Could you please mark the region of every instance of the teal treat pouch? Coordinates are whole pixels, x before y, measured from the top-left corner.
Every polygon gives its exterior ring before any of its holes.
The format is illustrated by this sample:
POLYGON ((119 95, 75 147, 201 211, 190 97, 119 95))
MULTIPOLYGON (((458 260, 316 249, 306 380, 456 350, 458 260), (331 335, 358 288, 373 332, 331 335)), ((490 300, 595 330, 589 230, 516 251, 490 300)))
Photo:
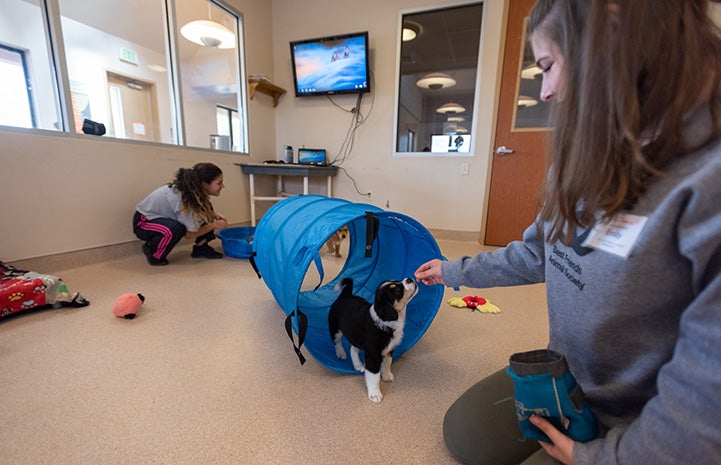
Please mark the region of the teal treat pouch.
POLYGON ((556 428, 576 441, 586 442, 595 438, 598 434, 598 427, 595 417, 588 406, 581 388, 569 370, 565 357, 561 354, 546 349, 512 354, 507 371, 513 380, 516 412, 521 430, 526 438, 552 443, 544 433, 530 422, 530 416, 534 414, 543 417, 553 424, 556 428))

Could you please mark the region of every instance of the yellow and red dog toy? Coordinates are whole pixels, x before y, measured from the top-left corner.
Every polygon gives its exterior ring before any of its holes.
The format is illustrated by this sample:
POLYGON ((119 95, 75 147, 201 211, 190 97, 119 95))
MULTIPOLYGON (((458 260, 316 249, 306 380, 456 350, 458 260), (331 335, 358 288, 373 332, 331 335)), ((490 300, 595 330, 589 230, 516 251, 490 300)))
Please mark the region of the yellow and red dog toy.
POLYGON ((495 305, 490 302, 490 300, 477 296, 468 296, 464 297, 454 297, 448 300, 448 303, 452 306, 460 308, 469 308, 473 311, 478 311, 482 313, 486 313, 495 314, 500 313, 500 309, 495 305))

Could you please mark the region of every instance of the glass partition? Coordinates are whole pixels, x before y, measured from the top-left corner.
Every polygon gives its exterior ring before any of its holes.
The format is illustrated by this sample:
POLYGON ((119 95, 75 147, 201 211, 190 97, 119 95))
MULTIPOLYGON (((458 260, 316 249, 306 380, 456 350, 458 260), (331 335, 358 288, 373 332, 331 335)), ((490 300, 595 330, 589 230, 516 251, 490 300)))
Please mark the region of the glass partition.
POLYGON ((395 136, 395 153, 405 153, 461 154, 470 155, 473 142, 474 117, 476 110, 476 94, 478 74, 482 11, 483 3, 472 3, 446 8, 402 13, 399 35, 400 44, 395 136))
POLYGON ((91 9, 85 0, 59 0, 59 5, 72 105, 72 113, 76 133, 83 133, 83 120, 88 119, 104 125, 108 136, 118 138, 170 143, 175 143, 174 130, 172 126, 170 89, 166 62, 167 42, 164 30, 164 0, 144 0, 142 14, 121 14, 116 7, 98 2, 91 9))
POLYGON ((542 78, 542 70, 536 66, 535 61, 530 43, 525 36, 526 27, 524 25, 524 48, 522 52, 520 71, 520 78, 517 79, 518 85, 516 96, 517 105, 515 111, 513 130, 520 129, 546 129, 547 127, 550 106, 548 102, 543 102, 540 98, 542 78))
POLYGON ((221 0, 7 0, 0 0, 0 126, 46 129, 66 131, 73 127, 75 133, 141 141, 211 148, 211 138, 221 135, 231 141, 220 149, 248 153, 248 132, 241 14, 221 0), (217 118, 218 108, 225 108, 228 121, 217 118))
POLYGON ((244 91, 238 47, 238 38, 241 32, 238 18, 219 6, 205 0, 176 1, 177 15, 177 23, 180 30, 178 47, 180 60, 181 91, 185 130, 185 145, 197 147, 209 147, 211 136, 220 135, 229 135, 225 128, 218 127, 217 122, 218 105, 234 111, 236 135, 232 139, 231 150, 236 151, 247 152, 247 128, 246 113, 242 107, 244 91), (201 29, 197 34, 187 29, 192 26, 205 27, 209 24, 219 32, 218 39, 214 39, 201 29))
POLYGON ((47 46, 47 34, 39 1, 11 0, 0 0, 0 86, 0 125, 51 130, 63 130, 59 109, 58 91, 47 46))

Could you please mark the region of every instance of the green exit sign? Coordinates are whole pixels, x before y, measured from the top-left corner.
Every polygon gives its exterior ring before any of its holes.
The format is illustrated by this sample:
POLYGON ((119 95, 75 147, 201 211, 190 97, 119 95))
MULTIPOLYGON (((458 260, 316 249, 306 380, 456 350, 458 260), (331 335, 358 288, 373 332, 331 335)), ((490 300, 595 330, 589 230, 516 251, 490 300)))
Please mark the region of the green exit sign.
POLYGON ((138 65, 138 58, 137 53, 133 50, 128 49, 124 48, 120 48, 119 55, 119 60, 136 65, 138 65))

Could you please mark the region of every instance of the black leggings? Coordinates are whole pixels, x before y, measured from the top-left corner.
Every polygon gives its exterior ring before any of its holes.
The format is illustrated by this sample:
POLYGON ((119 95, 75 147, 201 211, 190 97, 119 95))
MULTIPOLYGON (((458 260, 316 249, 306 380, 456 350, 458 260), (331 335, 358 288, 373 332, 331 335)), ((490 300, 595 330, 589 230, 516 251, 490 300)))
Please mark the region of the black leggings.
MULTIPOLYGON (((149 221, 144 215, 136 211, 133 218, 133 230, 135 235, 140 239, 145 241, 149 248, 151 256, 158 260, 164 260, 178 242, 185 236, 187 229, 183 224, 175 220, 168 218, 157 218, 149 221)), ((195 239, 196 244, 207 243, 215 238, 213 230, 195 239)))

